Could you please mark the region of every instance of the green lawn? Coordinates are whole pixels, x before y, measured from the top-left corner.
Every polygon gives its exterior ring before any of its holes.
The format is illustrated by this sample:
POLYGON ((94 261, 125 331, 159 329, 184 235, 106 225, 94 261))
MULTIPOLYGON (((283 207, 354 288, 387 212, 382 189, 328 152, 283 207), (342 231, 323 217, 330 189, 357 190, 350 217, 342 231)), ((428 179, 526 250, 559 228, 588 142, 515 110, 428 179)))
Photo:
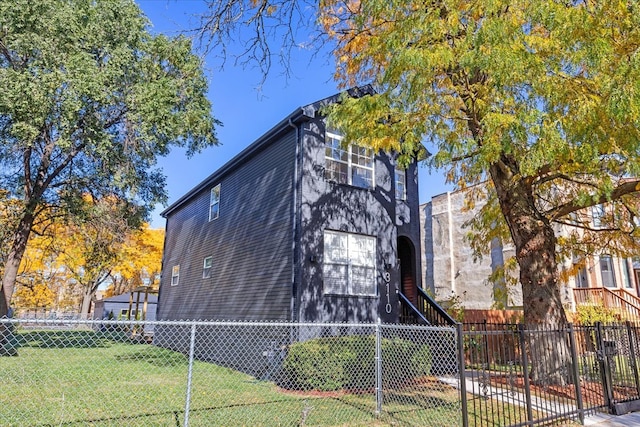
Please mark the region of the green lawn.
MULTIPOLYGON (((17 335, 21 344, 18 357, 0 357, 0 426, 122 426, 182 426, 185 418, 184 410, 186 398, 188 361, 183 354, 150 345, 134 343, 90 331, 24 331, 17 335)), ((460 425, 461 420, 457 391, 432 380, 406 390, 398 390, 386 394, 382 414, 375 416, 375 394, 319 393, 299 393, 282 390, 271 382, 258 380, 248 375, 207 362, 195 361, 193 367, 189 422, 190 426, 359 426, 418 425, 441 426, 460 425)))

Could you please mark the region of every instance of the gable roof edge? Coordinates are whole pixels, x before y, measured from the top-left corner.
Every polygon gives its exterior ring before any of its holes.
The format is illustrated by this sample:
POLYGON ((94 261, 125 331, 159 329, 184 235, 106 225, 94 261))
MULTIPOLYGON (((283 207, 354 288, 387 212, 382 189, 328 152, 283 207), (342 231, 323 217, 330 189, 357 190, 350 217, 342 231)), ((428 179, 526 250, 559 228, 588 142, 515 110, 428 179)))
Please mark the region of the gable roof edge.
POLYGON ((203 188, 213 184, 241 164, 273 142, 284 131, 290 127, 290 123, 298 123, 313 118, 312 112, 306 107, 299 107, 243 150, 222 166, 162 211, 160 215, 164 218, 191 199, 197 193, 203 188))

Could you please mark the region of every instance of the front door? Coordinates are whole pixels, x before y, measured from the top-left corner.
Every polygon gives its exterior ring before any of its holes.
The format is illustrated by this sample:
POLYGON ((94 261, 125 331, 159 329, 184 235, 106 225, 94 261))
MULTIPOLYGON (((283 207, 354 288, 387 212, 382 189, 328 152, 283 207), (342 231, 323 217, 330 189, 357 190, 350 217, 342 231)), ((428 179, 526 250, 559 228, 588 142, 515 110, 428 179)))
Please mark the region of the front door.
POLYGON ((417 270, 415 266, 415 252, 414 247, 410 240, 405 237, 400 237, 398 240, 398 258, 400 266, 400 277, 401 291, 413 305, 417 305, 417 283, 415 275, 417 270))

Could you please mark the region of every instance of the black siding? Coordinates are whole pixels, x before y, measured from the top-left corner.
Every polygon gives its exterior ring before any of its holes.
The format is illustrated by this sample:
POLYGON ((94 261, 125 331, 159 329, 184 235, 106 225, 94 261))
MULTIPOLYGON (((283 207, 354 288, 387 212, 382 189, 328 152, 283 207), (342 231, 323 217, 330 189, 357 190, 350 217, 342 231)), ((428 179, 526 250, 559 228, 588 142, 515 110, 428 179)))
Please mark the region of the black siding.
POLYGON ((285 136, 265 147, 219 180, 197 190, 196 194, 176 209, 171 210, 167 218, 165 248, 158 315, 158 319, 289 320, 292 290, 293 184, 296 130, 291 129, 285 136), (221 186, 219 219, 208 221, 210 189, 219 182, 221 186), (203 259, 213 255, 213 267, 210 279, 202 279, 203 259), (175 264, 180 264, 180 277, 178 286, 171 286, 171 269, 175 264))
POLYGON ((383 322, 397 322, 399 318, 399 303, 396 291, 400 290, 399 267, 397 261, 397 242, 400 235, 407 237, 415 245, 416 261, 416 284, 420 286, 419 269, 420 263, 419 213, 416 163, 412 164, 407 173, 407 200, 399 202, 395 200, 394 163, 387 155, 380 153, 375 160, 376 187, 372 190, 328 182, 324 177, 325 158, 324 141, 324 123, 320 117, 304 125, 302 146, 303 172, 300 196, 300 257, 301 271, 296 303, 297 316, 302 321, 355 322, 374 322, 380 317, 383 322), (376 256, 377 276, 377 297, 366 297, 325 295, 323 291, 322 267, 323 263, 323 234, 325 229, 375 236, 377 240, 376 256), (391 280, 388 287, 382 277, 388 270, 391 280))

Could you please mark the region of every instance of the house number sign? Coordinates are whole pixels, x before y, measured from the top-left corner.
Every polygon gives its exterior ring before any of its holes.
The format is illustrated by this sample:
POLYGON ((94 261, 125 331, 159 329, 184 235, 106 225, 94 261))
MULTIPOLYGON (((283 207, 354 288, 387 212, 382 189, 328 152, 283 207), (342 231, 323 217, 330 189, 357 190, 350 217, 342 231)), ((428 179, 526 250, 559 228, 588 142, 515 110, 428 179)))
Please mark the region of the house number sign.
POLYGON ((390 303, 390 273, 387 271, 388 272, 384 272, 383 277, 385 282, 387 303, 385 309, 387 314, 390 314, 392 310, 392 307, 390 303))

